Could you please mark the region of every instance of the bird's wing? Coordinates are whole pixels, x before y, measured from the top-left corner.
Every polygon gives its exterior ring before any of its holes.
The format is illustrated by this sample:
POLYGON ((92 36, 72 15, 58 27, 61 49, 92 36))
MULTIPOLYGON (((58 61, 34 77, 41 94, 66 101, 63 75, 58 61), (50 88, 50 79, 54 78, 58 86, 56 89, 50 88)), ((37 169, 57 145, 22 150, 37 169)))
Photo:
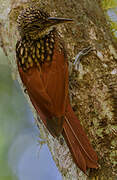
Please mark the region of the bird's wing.
POLYGON ((33 104, 38 112, 42 112, 47 119, 46 118, 46 123, 48 126, 51 121, 52 125, 53 123, 52 128, 59 128, 54 126, 61 126, 61 131, 62 129, 63 121, 63 117, 65 113, 66 99, 68 95, 68 65, 63 53, 57 50, 56 52, 56 49, 53 56, 53 60, 50 62, 46 62, 42 65, 40 70, 36 67, 35 66, 29 69, 29 70, 30 71, 24 72, 20 66, 18 66, 19 71, 22 81, 25 86, 28 93, 33 104))

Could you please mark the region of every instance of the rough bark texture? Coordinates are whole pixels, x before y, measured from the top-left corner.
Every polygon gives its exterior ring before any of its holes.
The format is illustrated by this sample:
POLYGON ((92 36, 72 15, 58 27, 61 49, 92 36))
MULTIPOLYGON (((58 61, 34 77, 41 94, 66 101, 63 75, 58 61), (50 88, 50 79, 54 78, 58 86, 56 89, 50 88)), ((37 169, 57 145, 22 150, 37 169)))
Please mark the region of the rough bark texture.
MULTIPOLYGON (((8 57, 9 64, 12 70, 13 78, 17 78, 23 88, 22 84, 17 71, 15 52, 15 45, 18 38, 18 33, 16 24, 16 20, 19 13, 23 8, 35 3, 46 11, 47 10, 53 16, 74 18, 74 24, 70 25, 63 25, 58 28, 60 34, 64 40, 66 46, 70 67, 70 76, 69 87, 72 105, 75 112, 86 131, 94 147, 98 154, 100 167, 98 170, 90 172, 90 176, 88 177, 83 174, 80 170, 78 170, 72 160, 69 150, 64 141, 62 146, 60 145, 57 140, 52 137, 43 126, 40 120, 39 125, 42 139, 47 143, 57 166, 63 175, 63 179, 70 180, 84 179, 95 177, 94 179, 101 179, 105 180, 109 179, 113 180, 117 178, 117 106, 117 48, 109 30, 109 27, 106 21, 104 14, 99 5, 100 1, 98 0, 63 0, 65 1, 57 0, 56 1, 50 0, 41 1, 11 0, 1 0, 0 13, 0 34, 1 46, 8 57), (78 72, 72 67, 73 58, 81 49, 89 45, 92 46, 94 50, 82 59, 78 72)), ((34 110, 34 115, 36 118, 36 114, 34 110)), ((25 95, 27 99, 29 98, 25 95)))

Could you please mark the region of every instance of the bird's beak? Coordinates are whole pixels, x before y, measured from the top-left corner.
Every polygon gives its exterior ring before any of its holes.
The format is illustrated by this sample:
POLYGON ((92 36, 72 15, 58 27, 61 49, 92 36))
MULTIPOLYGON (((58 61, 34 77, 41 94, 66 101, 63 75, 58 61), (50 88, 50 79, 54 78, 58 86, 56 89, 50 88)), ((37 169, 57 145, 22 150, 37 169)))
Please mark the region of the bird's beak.
POLYGON ((49 26, 52 26, 65 23, 70 23, 74 21, 72 19, 64 18, 50 17, 48 19, 49 26))

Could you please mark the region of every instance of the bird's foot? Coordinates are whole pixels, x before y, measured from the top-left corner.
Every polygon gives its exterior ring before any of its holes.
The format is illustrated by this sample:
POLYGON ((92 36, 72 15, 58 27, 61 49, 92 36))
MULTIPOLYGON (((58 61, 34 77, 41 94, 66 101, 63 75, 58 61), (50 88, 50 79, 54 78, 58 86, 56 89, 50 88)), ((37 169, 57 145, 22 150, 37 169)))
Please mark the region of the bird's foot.
POLYGON ((79 68, 80 61, 82 57, 88 54, 92 49, 91 45, 90 47, 89 45, 88 47, 81 50, 76 56, 73 64, 74 64, 75 68, 75 70, 78 70, 79 68))

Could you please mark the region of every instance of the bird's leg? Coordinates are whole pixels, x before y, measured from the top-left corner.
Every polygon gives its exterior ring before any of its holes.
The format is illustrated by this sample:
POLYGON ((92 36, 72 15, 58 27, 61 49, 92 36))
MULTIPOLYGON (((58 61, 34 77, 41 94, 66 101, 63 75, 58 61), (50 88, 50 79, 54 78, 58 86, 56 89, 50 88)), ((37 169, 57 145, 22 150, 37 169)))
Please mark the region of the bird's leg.
POLYGON ((81 58, 89 53, 92 49, 91 45, 90 47, 89 45, 88 47, 83 49, 76 55, 74 63, 73 63, 75 67, 75 70, 78 70, 81 58))

